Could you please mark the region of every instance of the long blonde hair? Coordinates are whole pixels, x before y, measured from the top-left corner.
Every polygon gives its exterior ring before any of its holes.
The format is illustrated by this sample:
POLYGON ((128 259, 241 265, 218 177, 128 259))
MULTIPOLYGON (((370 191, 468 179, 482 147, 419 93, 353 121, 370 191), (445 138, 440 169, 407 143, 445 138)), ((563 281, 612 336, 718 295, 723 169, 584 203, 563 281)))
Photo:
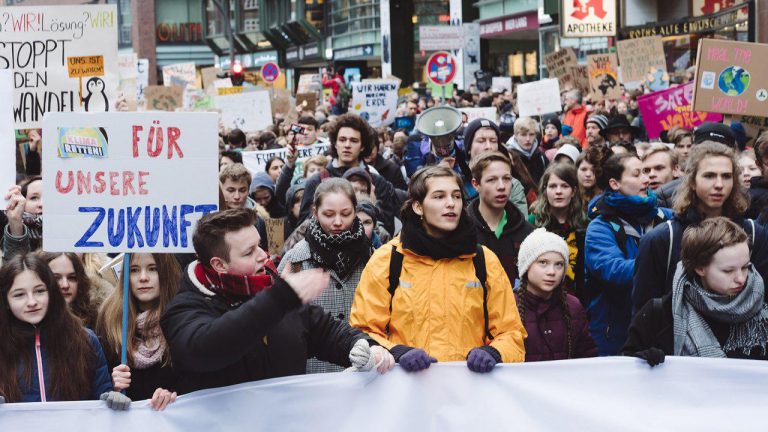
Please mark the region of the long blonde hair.
MULTIPOLYGON (((120 358, 122 346, 122 331, 123 285, 126 274, 122 274, 119 285, 107 298, 100 309, 96 325, 96 332, 102 341, 105 354, 110 364, 116 364, 120 362, 120 358)), ((149 313, 146 323, 146 328, 158 327, 160 317, 177 292, 181 276, 180 266, 172 254, 166 254, 152 253, 158 271, 160 294, 157 307, 149 313)), ((138 303, 135 297, 131 294, 128 313, 129 324, 127 346, 128 360, 130 365, 133 361, 133 353, 136 347, 134 343, 138 303)), ((167 344, 162 358, 165 364, 170 363, 170 354, 167 344)), ((135 259, 136 254, 131 254, 131 262, 135 259)))

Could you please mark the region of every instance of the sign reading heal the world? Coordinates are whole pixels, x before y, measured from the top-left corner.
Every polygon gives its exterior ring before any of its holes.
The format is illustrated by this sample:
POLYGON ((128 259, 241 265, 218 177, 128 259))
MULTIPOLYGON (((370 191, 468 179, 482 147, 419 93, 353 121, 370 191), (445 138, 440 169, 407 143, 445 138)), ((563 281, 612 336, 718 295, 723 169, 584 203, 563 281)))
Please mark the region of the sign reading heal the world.
POLYGON ((393 123, 396 116, 399 82, 395 80, 385 80, 366 80, 362 82, 352 84, 352 108, 350 111, 359 115, 369 123, 373 127, 387 126, 393 123))
POLYGON ((13 69, 14 96, 13 101, 14 124, 17 129, 30 128, 39 128, 44 114, 48 112, 70 112, 75 111, 104 112, 114 106, 119 80, 117 62, 117 11, 115 5, 71 5, 66 6, 14 7, 0 8, 0 69, 13 69))
POLYGON ((43 231, 43 249, 52 252, 191 252, 195 224, 202 216, 218 209, 218 178, 216 145, 218 121, 215 113, 148 113, 54 113, 47 115, 43 123, 43 168, 48 180, 43 184, 46 201, 46 225, 43 231))
POLYGON ((690 82, 684 85, 640 96, 637 99, 638 104, 649 139, 658 138, 662 132, 670 129, 674 126, 691 129, 705 122, 719 122, 723 119, 721 114, 693 111, 691 106, 693 97, 694 84, 690 82))

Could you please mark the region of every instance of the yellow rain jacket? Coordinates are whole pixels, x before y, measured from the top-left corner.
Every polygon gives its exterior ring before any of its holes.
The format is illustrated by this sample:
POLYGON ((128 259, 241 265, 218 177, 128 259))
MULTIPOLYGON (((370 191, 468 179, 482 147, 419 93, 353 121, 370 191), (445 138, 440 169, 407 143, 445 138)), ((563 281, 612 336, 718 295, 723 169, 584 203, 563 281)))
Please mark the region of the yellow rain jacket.
POLYGON ((528 335, 521 322, 510 282, 496 255, 483 246, 487 275, 489 327, 493 340, 484 341, 483 289, 476 276, 471 253, 457 258, 437 260, 416 254, 403 248, 400 238, 396 237, 374 253, 363 271, 352 306, 350 324, 368 334, 388 350, 399 344, 422 349, 440 361, 464 361, 471 349, 488 344, 499 352, 503 362, 524 362, 524 339, 528 335), (399 285, 392 299, 389 293, 389 274, 392 245, 396 245, 398 251, 404 255, 399 285))

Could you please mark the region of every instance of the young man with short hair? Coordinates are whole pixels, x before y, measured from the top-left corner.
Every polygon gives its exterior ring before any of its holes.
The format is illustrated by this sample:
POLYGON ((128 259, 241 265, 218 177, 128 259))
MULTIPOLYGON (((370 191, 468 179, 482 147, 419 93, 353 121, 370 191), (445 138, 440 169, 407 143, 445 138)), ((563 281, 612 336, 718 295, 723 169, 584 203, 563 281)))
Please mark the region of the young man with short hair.
POLYGON ((219 174, 220 188, 222 192, 227 209, 242 208, 254 209, 256 203, 249 196, 249 189, 252 181, 252 177, 250 173, 244 165, 240 163, 234 163, 224 168, 219 174))
POLYGON ((245 209, 232 209, 205 215, 198 223, 192 240, 199 259, 188 266, 182 279, 179 292, 170 303, 161 318, 161 326, 179 376, 177 391, 182 393, 264 379, 305 373, 307 359, 314 357, 343 366, 353 366, 360 370, 369 370, 381 361, 378 372, 383 373, 395 364, 391 354, 363 333, 332 317, 320 307, 310 304, 328 285, 328 273, 320 269, 292 272, 289 265, 280 277, 267 255, 259 246, 260 236, 254 226, 254 213, 245 209))
POLYGON ((392 184, 396 189, 407 190, 407 184, 399 166, 392 161, 384 158, 381 153, 379 138, 377 133, 373 130, 373 145, 370 155, 364 158, 366 164, 375 168, 378 173, 392 184))
POLYGON ((680 171, 677 154, 665 144, 661 143, 653 143, 650 147, 641 157, 643 164, 643 172, 648 176, 650 181, 649 186, 652 190, 656 191, 663 185, 679 177, 681 173, 680 171))
POLYGON ((514 134, 506 144, 508 149, 517 153, 521 158, 534 182, 537 184, 549 163, 549 161, 539 148, 538 142, 536 137, 538 132, 538 126, 535 120, 529 117, 524 117, 517 120, 514 125, 514 134))
POLYGON ((475 222, 479 243, 487 247, 497 255, 512 284, 518 276, 517 271, 517 261, 519 249, 522 242, 533 230, 532 226, 526 222, 523 216, 513 205, 509 200, 509 196, 512 184, 512 162, 507 156, 494 150, 485 152, 474 158, 471 169, 473 178, 472 184, 478 193, 478 197, 469 203, 468 213, 475 222))
POLYGON ((760 170, 762 175, 751 178, 749 191, 750 199, 750 207, 747 213, 748 217, 754 218, 758 218, 763 225, 768 227, 768 133, 763 132, 756 140, 753 147, 755 154, 755 163, 760 170))

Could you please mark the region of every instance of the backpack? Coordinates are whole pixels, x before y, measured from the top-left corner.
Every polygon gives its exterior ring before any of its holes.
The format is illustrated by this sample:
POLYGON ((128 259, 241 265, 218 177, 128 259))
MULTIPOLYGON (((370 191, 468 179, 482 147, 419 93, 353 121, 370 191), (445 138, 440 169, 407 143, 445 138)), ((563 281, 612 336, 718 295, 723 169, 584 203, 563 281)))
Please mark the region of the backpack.
MULTIPOLYGON (((481 244, 476 244, 476 255, 472 258, 476 277, 480 282, 483 289, 484 336, 484 339, 490 340, 494 339, 489 330, 489 316, 487 304, 487 297, 488 291, 486 282, 487 276, 483 249, 481 244)), ((400 277, 404 255, 397 251, 396 245, 392 245, 392 252, 390 260, 389 283, 390 302, 389 309, 391 314, 393 300, 395 292, 400 282, 400 277)))

